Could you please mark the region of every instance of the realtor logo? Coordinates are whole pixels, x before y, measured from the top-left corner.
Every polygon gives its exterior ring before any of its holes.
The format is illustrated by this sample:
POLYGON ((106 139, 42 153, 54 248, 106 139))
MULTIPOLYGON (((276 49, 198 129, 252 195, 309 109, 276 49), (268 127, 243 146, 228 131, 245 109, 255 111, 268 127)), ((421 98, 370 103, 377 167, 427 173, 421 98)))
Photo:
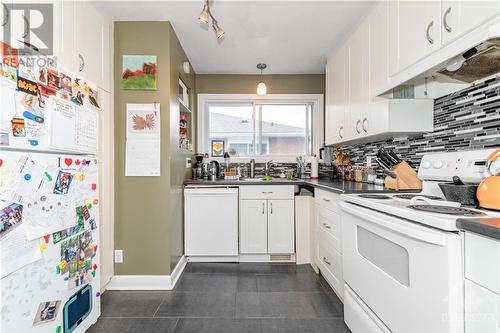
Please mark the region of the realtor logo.
POLYGON ((6 4, 2 2, 2 10, 1 25, 3 28, 3 42, 16 48, 19 54, 41 54, 49 56, 53 54, 53 4, 31 3, 10 3, 6 4))

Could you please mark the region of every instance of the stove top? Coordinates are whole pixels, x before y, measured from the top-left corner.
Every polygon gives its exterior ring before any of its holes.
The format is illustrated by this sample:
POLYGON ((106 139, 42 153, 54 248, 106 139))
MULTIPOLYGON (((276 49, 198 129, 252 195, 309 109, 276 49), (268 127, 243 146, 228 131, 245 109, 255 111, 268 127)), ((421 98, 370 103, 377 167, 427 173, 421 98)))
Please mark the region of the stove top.
POLYGON ((391 197, 387 195, 377 194, 360 194, 359 197, 369 199, 389 200, 391 199, 391 197))
POLYGON ((393 198, 403 199, 406 200, 410 200, 415 197, 423 197, 432 200, 436 200, 440 201, 441 200, 445 200, 442 198, 437 196, 418 194, 395 194, 397 195, 393 195, 393 198))
POLYGON ((444 214, 459 216, 466 216, 470 217, 471 216, 475 217, 482 216, 486 216, 486 214, 479 211, 474 210, 466 208, 459 207, 455 207, 436 205, 410 205, 409 208, 416 210, 433 213, 444 214))

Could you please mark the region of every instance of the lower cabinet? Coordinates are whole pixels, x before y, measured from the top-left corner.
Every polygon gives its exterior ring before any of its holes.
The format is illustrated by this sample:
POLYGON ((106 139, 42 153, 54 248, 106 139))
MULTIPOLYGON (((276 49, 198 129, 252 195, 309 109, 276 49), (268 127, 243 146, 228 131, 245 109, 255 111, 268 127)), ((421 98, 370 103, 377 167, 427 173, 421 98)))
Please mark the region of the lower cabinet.
POLYGON ((341 235, 341 220, 338 205, 340 198, 339 194, 316 189, 315 194, 315 262, 321 273, 340 298, 343 299, 343 289, 342 258, 341 235))
POLYGON ((240 237, 240 254, 293 254, 295 250, 294 192, 293 187, 283 186, 256 186, 248 187, 242 186, 240 189, 240 223, 239 229, 240 237))
POLYGON ((267 233, 268 253, 273 254, 285 254, 294 253, 294 200, 268 200, 268 224, 267 233))
POLYGON ((240 253, 251 254, 263 254, 267 253, 267 245, 268 241, 267 236, 267 222, 268 217, 267 208, 267 200, 240 200, 240 226, 239 230, 240 234, 240 253))

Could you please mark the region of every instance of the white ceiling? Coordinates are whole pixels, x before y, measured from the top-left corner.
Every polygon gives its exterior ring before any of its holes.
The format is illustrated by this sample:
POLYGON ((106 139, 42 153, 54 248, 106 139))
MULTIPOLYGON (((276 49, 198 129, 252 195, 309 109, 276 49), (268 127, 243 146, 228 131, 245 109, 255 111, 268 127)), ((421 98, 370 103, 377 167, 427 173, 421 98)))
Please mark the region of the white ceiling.
POLYGON ((373 4, 373 1, 266 1, 214 0, 211 7, 212 13, 227 33, 222 41, 217 40, 212 30, 198 22, 197 18, 203 7, 203 1, 103 1, 96 4, 116 21, 134 21, 161 20, 170 21, 197 74, 257 74, 256 63, 265 62, 269 67, 263 74, 308 74, 323 73, 327 55, 345 39, 346 35, 366 14, 373 4))

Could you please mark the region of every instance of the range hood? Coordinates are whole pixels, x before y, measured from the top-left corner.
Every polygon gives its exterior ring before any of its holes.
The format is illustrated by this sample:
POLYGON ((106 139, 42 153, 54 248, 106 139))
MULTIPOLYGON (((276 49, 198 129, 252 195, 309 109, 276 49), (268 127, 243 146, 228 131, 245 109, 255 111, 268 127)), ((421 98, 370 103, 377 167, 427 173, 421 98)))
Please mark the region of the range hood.
POLYGON ((500 38, 492 38, 482 43, 451 59, 446 63, 446 67, 436 71, 438 74, 443 75, 456 81, 469 83, 500 73, 500 38))

